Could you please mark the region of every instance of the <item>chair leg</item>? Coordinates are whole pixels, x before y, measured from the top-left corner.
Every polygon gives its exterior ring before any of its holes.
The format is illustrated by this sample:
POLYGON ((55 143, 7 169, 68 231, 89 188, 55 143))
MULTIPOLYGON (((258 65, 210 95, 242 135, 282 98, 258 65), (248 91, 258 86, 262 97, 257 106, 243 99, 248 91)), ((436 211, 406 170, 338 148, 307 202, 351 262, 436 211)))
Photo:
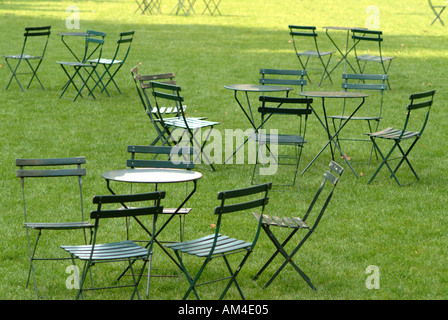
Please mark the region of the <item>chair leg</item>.
POLYGON ((6 62, 8 66, 12 73, 11 77, 6 87, 6 91, 8 89, 11 83, 13 78, 15 79, 19 86, 22 92, 24 92, 24 90, 21 85, 17 77, 17 71, 20 64, 22 60, 23 59, 19 59, 19 60, 15 68, 13 69, 8 61, 8 59, 5 59, 6 62))

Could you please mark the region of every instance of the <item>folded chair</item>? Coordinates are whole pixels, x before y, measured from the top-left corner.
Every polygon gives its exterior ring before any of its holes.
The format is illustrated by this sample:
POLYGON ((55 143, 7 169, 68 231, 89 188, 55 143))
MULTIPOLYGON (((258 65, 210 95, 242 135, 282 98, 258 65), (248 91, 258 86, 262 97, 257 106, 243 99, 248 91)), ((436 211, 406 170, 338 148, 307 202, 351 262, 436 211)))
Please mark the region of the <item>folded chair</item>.
POLYGON ((380 131, 372 133, 366 133, 370 138, 376 150, 382 159, 381 163, 369 181, 369 185, 373 181, 381 169, 385 165, 391 173, 390 177, 393 177, 399 186, 402 185, 397 178, 396 173, 403 163, 406 162, 417 180, 420 180, 411 164, 408 157, 411 151, 421 137, 426 127, 428 120, 435 93, 435 89, 431 91, 411 94, 409 98, 410 102, 406 107, 406 115, 403 127, 398 129, 390 127, 380 131), (378 143, 379 139, 394 142, 388 153, 381 152, 378 143), (399 159, 398 165, 392 170, 389 164, 390 161, 399 159), (395 158, 391 158, 395 150, 399 150, 400 155, 395 158), (408 146, 404 148, 405 141, 410 141, 408 146))
MULTIPOLYGON (((383 99, 384 93, 387 89, 387 85, 386 83, 388 76, 387 74, 343 74, 342 77, 343 80, 342 87, 343 91, 365 91, 369 92, 369 98, 366 105, 358 111, 356 116, 351 117, 349 121, 355 121, 354 125, 357 126, 361 121, 366 123, 370 133, 377 131, 380 121, 382 118, 383 99)), ((334 131, 335 133, 338 129, 337 121, 341 125, 343 121, 347 120, 349 117, 345 109, 346 105, 345 100, 341 114, 327 116, 332 120, 334 131)), ((366 142, 371 143, 371 139, 363 139, 361 135, 349 137, 345 136, 341 133, 339 133, 336 138, 339 145, 341 141, 366 142)), ((370 164, 374 148, 372 143, 368 164, 370 164)))
POLYGON ((27 288, 32 273, 36 295, 39 299, 36 280, 35 261, 52 260, 66 260, 56 255, 44 258, 49 254, 41 252, 40 256, 36 254, 43 245, 40 241, 42 236, 52 232, 53 239, 57 238, 56 231, 82 230, 85 244, 88 242, 86 231, 92 231, 93 225, 84 220, 84 212, 82 182, 82 177, 86 175, 86 169, 81 167, 86 163, 85 157, 77 157, 73 158, 43 159, 16 159, 16 165, 20 168, 16 171, 16 175, 21 181, 24 212, 24 224, 27 234, 30 266, 27 283, 27 288), (32 238, 34 233, 37 233, 34 244, 32 238))
POLYGON ((44 58, 50 34, 51 26, 45 26, 41 27, 25 27, 24 40, 21 53, 16 55, 4 55, 5 61, 12 73, 11 77, 6 87, 6 91, 8 89, 13 79, 14 78, 23 92, 24 90, 18 79, 18 75, 28 74, 32 75, 27 87, 28 89, 35 77, 43 90, 45 90, 37 74, 39 68, 44 58), (31 71, 31 72, 19 72, 19 67, 23 61, 27 64, 31 71), (15 66, 11 65, 10 60, 16 61, 15 66), (29 54, 31 50, 34 54, 29 54))
MULTIPOLYGON (((319 84, 319 87, 322 83, 324 77, 328 77, 332 84, 332 81, 329 73, 328 68, 332 55, 335 51, 320 51, 318 46, 316 28, 315 26, 305 26, 289 25, 290 33, 292 40, 295 52, 299 60, 302 69, 307 71, 307 66, 310 58, 318 58, 323 68, 323 70, 319 84), (307 46, 312 49, 304 51, 300 51, 300 48, 307 46), (300 43, 301 39, 305 44, 300 43), (324 63, 324 56, 327 59, 324 63), (305 62, 301 59, 306 59, 305 62)), ((308 82, 311 83, 311 81, 307 73, 308 82)))
POLYGON ((308 115, 312 113, 311 104, 313 100, 308 98, 274 97, 261 96, 259 99, 262 104, 258 110, 261 115, 261 124, 257 131, 250 136, 257 144, 256 160, 252 177, 252 184, 259 183, 260 169, 260 165, 265 169, 266 162, 270 162, 269 167, 275 166, 276 171, 269 174, 276 174, 279 165, 288 165, 294 167, 293 179, 290 184, 285 183, 284 185, 295 185, 303 147, 306 142, 305 138, 308 115), (264 155, 263 147, 265 145, 269 155, 264 155), (272 145, 277 145, 277 153, 271 149, 272 145), (291 152, 291 147, 294 147, 294 152, 291 152), (257 178, 255 183, 254 181, 255 175, 257 178), (283 146, 281 151, 279 146, 283 146), (271 131, 276 128, 275 132, 271 131))
POLYGON ((155 100, 158 117, 163 127, 170 139, 169 143, 180 147, 185 138, 189 142, 185 144, 198 149, 199 153, 195 161, 201 156, 207 161, 213 171, 216 171, 211 161, 204 152, 204 148, 209 139, 215 125, 219 125, 221 123, 205 120, 202 118, 195 118, 187 117, 182 107, 177 108, 181 115, 178 117, 166 118, 161 111, 164 106, 164 103, 171 106, 174 101, 177 106, 182 106, 184 99, 180 94, 181 90, 180 86, 164 83, 151 81, 152 92, 155 100), (203 140, 203 144, 198 138, 198 134, 202 139, 202 130, 204 129, 208 130, 208 132, 203 140), (179 129, 182 133, 177 137, 173 136, 173 130, 179 129))
MULTIPOLYGON (((231 224, 230 217, 231 213, 236 220, 236 215, 240 213, 240 219, 243 211, 258 208, 263 212, 268 202, 268 192, 271 188, 271 183, 234 190, 224 191, 218 193, 218 200, 221 204, 215 208, 214 212, 217 217, 215 233, 207 236, 188 241, 170 244, 165 245, 174 251, 185 275, 189 283, 189 287, 186 292, 183 298, 185 301, 188 297, 192 290, 198 301, 200 298, 196 288, 202 285, 214 283, 220 281, 229 280, 219 299, 223 299, 232 284, 234 283, 242 299, 245 299, 244 295, 241 288, 236 279, 242 268, 255 247, 260 233, 261 223, 259 223, 251 236, 250 240, 242 240, 221 234, 224 229, 224 219, 228 219, 225 224, 231 224), (214 280, 208 282, 198 283, 210 261, 219 258, 223 258, 230 276, 214 280), (188 271, 184 262, 184 255, 187 259, 190 256, 197 257, 204 260, 204 261, 198 272, 192 276, 192 270, 188 271), (244 255, 236 268, 232 268, 230 261, 235 260, 226 258, 230 255, 235 255, 240 253, 244 255)), ((249 236, 249 231, 246 225, 242 228, 235 227, 233 223, 233 229, 238 230, 244 229, 245 239, 249 236)), ((215 278, 220 276, 218 270, 214 270, 213 274, 215 278)))
MULTIPOLYGON (((295 88, 299 88, 300 86, 300 91, 303 91, 303 87, 307 84, 306 80, 304 78, 307 74, 306 70, 299 70, 277 69, 266 69, 262 68, 259 72, 263 77, 259 79, 259 83, 265 85, 274 85, 291 86, 295 88)), ((287 90, 287 94, 289 93, 287 90)))
MULTIPOLYGON (((390 67, 392 60, 396 58, 393 56, 383 56, 382 51, 382 45, 383 40, 382 31, 375 30, 357 29, 352 29, 352 37, 354 41, 354 51, 360 74, 364 73, 367 62, 380 63, 382 67, 382 73, 387 74, 390 67), (360 49, 368 52, 368 54, 359 54, 360 49), (367 47, 368 44, 378 46, 377 49, 371 47, 367 47), (369 54, 372 52, 377 52, 377 55, 369 54), (363 66, 359 63, 362 61, 364 62, 363 66), (364 49, 361 43, 365 44, 364 49)), ((387 83, 390 90, 390 86, 389 79, 387 79, 387 83)))
POLYGON ((84 55, 82 61, 71 62, 63 61, 56 61, 62 68, 69 80, 63 87, 62 92, 59 98, 63 98, 69 87, 72 86, 75 90, 75 95, 72 99, 74 102, 79 96, 83 97, 82 92, 85 87, 89 93, 88 95, 95 99, 93 92, 88 85, 88 82, 92 77, 101 58, 103 43, 104 45, 104 38, 96 38, 94 34, 90 34, 85 41, 85 46, 84 55), (91 60, 96 55, 96 63, 87 62, 91 60), (81 85, 79 88, 75 82, 80 81, 81 85), (73 72, 68 72, 73 68, 73 72))
POLYGON ((444 25, 444 23, 442 19, 441 20, 441 16, 443 12, 446 8, 448 6, 444 5, 433 5, 431 0, 428 0, 428 3, 431 9, 436 17, 434 19, 431 23, 432 26, 435 21, 439 20, 439 21, 443 27, 444 25))
POLYGON ((129 54, 131 47, 132 41, 134 37, 134 31, 130 31, 128 32, 121 32, 117 41, 117 46, 114 54, 112 58, 105 58, 101 57, 100 59, 97 58, 88 60, 89 63, 102 65, 104 68, 103 72, 99 74, 97 69, 95 69, 95 74, 98 80, 92 89, 93 92, 98 85, 102 86, 101 92, 105 91, 110 98, 110 95, 107 89, 108 85, 112 82, 119 93, 122 94, 117 84, 114 79, 115 76, 125 62, 129 54), (108 78, 107 83, 103 84, 103 79, 108 78))
POLYGON ((214 15, 216 11, 217 13, 218 11, 219 15, 222 15, 219 9, 219 5, 221 1, 222 0, 203 0, 205 7, 202 13, 203 14, 207 11, 212 15, 214 15))
POLYGON ((136 0, 136 2, 138 6, 134 13, 138 12, 136 11, 141 11, 141 14, 144 14, 148 12, 150 14, 154 14, 161 13, 161 0, 136 0))
MULTIPOLYGON (((71 255, 73 264, 76 268, 76 260, 84 261, 84 265, 79 284, 79 289, 75 299, 84 298, 84 291, 91 290, 97 290, 130 287, 134 288, 131 299, 136 295, 140 298, 138 287, 146 265, 149 261, 148 272, 148 279, 146 297, 149 297, 149 284, 151 267, 152 249, 153 239, 156 232, 156 223, 158 214, 162 213, 161 199, 165 197, 165 191, 158 191, 154 192, 126 195, 108 195, 94 196, 93 203, 97 205, 97 209, 91 212, 90 218, 95 221, 94 226, 94 231, 92 244, 88 245, 63 245, 60 247, 71 255), (153 216, 152 230, 152 236, 149 243, 149 247, 145 248, 130 240, 123 240, 116 242, 109 242, 103 243, 97 241, 100 236, 99 229, 100 224, 106 223, 106 219, 125 218, 132 218, 137 219, 143 216, 153 216), (104 263, 123 262, 128 262, 132 274, 133 283, 103 287, 97 287, 93 286, 89 288, 85 287, 87 276, 92 266, 104 263), (137 275, 133 270, 133 265, 137 258, 144 261, 143 265, 137 275), (124 204, 129 202, 142 204, 137 207, 128 207, 124 204), (117 209, 117 204, 122 204, 125 209, 117 209), (112 205, 112 208, 104 209, 104 206, 109 206, 112 205)), ((107 235, 117 238, 114 232, 108 232, 107 235)), ((102 235, 107 234, 103 230, 102 235)))
POLYGON ((274 216, 270 216, 258 213, 254 213, 254 217, 257 219, 258 223, 262 222, 262 228, 277 249, 253 278, 255 281, 261 275, 276 257, 280 253, 285 260, 264 286, 265 289, 271 284, 288 263, 293 267, 295 271, 299 274, 312 289, 316 290, 309 277, 297 265, 293 260, 294 257, 313 233, 314 233, 324 214, 332 197, 337 184, 344 170, 344 169, 332 160, 329 165, 329 170, 324 173, 324 178, 308 209, 304 214, 303 218, 297 217, 285 217, 281 218, 274 216), (288 254, 285 247, 299 230, 304 230, 305 233, 294 249, 288 254), (277 227, 287 229, 290 233, 282 243, 274 234, 273 230, 277 227), (321 205, 320 212, 319 209, 318 204, 321 205), (326 184, 330 186, 325 188, 326 184))

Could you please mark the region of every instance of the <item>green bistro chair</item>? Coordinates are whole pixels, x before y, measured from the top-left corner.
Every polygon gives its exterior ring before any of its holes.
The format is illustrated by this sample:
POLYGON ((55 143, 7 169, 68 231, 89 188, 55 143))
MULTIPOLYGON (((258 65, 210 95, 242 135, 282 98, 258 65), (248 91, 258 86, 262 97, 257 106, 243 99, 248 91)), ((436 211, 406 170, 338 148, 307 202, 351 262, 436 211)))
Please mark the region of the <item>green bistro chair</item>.
MULTIPOLYGON (((382 48, 383 36, 382 31, 375 30, 357 29, 352 29, 352 37, 354 41, 354 51, 360 74, 364 73, 366 66, 368 62, 377 63, 381 63, 383 73, 387 75, 392 61, 396 56, 384 56, 382 53, 382 48), (368 52, 368 54, 359 54, 359 50, 364 50, 368 52), (367 47, 367 44, 372 45, 372 44, 378 49, 367 47), (378 55, 373 55, 369 52, 374 52, 378 52, 378 55), (364 62, 363 66, 359 63, 362 61, 364 62), (362 43, 365 43, 365 46, 362 46, 362 43)), ((391 89, 388 77, 387 82, 389 89, 391 89)))
POLYGON ((220 15, 222 15, 219 9, 219 7, 221 0, 203 0, 205 7, 202 13, 202 15, 207 11, 212 15, 213 15, 217 12, 220 15))
MULTIPOLYGON (((323 70, 319 84, 320 87, 324 78, 328 77, 332 84, 332 81, 328 71, 328 67, 333 53, 335 51, 323 51, 319 50, 317 39, 318 35, 316 32, 316 26, 305 26, 289 25, 290 33, 292 40, 295 52, 299 60, 302 69, 307 70, 308 63, 310 58, 318 58, 322 66, 323 70), (307 46, 310 50, 301 51, 300 47, 301 48, 307 46), (327 59, 324 63, 324 56, 327 59), (301 59, 307 59, 304 61, 301 59)), ((311 82, 308 72, 307 77, 310 84, 311 82)))
POLYGON ((213 164, 206 154, 204 153, 204 149, 212 133, 214 126, 218 125, 221 123, 205 120, 202 118, 197 118, 187 117, 183 108, 179 107, 176 109, 182 116, 176 117, 166 118, 162 111, 165 106, 172 106, 173 102, 178 106, 183 106, 184 98, 180 94, 181 90, 180 86, 164 83, 151 81, 150 83, 155 101, 158 118, 162 124, 165 131, 170 139, 169 143, 172 145, 180 146, 184 139, 188 140, 186 145, 199 149, 198 157, 195 159, 195 163, 200 155, 210 166, 213 171, 215 171, 213 164), (178 129, 182 132, 178 137, 173 136, 173 132, 178 129), (208 133, 203 135, 201 130, 208 130, 208 133), (198 135, 200 136, 202 141, 198 141, 198 135))
POLYGON ((260 233, 261 223, 258 224, 249 240, 241 240, 222 234, 224 228, 224 219, 228 225, 232 224, 234 229, 242 231, 245 235, 245 239, 249 238, 247 227, 241 228, 236 228, 230 221, 230 215, 232 215, 236 221, 238 213, 240 220, 244 211, 259 208, 263 213, 268 201, 268 192, 271 188, 271 183, 234 190, 224 191, 218 193, 218 200, 221 204, 215 208, 214 212, 217 217, 216 229, 214 234, 188 241, 164 245, 174 251, 185 275, 189 283, 189 287, 182 299, 186 300, 192 291, 199 301, 200 298, 196 288, 205 284, 211 284, 221 281, 229 280, 219 299, 222 300, 233 283, 235 285, 242 299, 245 299, 244 295, 240 286, 237 281, 237 277, 256 245, 260 233), (212 260, 217 260, 223 258, 230 276, 217 279, 219 271, 215 269, 213 278, 216 279, 208 282, 199 283, 199 280, 203 274, 206 268, 212 260), (188 256, 196 257, 204 260, 202 265, 193 278, 190 274, 193 271, 188 271, 184 262, 184 257, 188 258, 188 256), (237 267, 233 269, 229 261, 233 261, 235 259, 228 259, 228 255, 235 255, 237 254, 243 255, 237 267))
MULTIPOLYGON (((343 78, 342 89, 345 91, 368 91, 370 95, 366 105, 358 111, 356 116, 351 117, 350 121, 356 121, 348 123, 356 126, 361 122, 365 122, 367 125, 370 133, 377 131, 380 121, 383 116, 382 112, 384 91, 388 90, 386 82, 388 78, 388 74, 342 74, 342 80, 343 78)), ((335 133, 339 128, 336 122, 339 122, 339 126, 346 120, 349 118, 346 111, 346 103, 344 99, 343 108, 341 114, 328 116, 332 121, 335 133)), ((371 139, 363 139, 357 136, 347 137, 340 133, 336 136, 338 145, 341 141, 366 142, 371 143, 371 139)), ((368 163, 370 165, 374 148, 372 143, 372 145, 368 163)))
POLYGON ((141 11, 141 14, 150 13, 148 14, 153 14, 162 13, 161 10, 161 0, 136 0, 136 2, 138 6, 134 13, 134 14, 138 12, 139 11, 141 11))
POLYGON ((33 278, 36 296, 39 299, 36 280, 35 261, 58 260, 66 260, 67 258, 44 252, 44 246, 51 250, 51 242, 47 245, 40 241, 43 236, 51 233, 53 243, 58 237, 58 233, 76 230, 83 231, 85 245, 88 241, 86 231, 92 231, 93 225, 84 220, 83 190, 82 177, 86 175, 86 169, 81 167, 86 163, 85 157, 76 157, 74 158, 28 159, 16 159, 16 165, 20 168, 16 171, 16 175, 21 181, 24 215, 24 225, 27 235, 30 266, 27 283, 27 288, 32 274, 33 278), (37 233, 33 244, 33 233, 37 233))
MULTIPOLYGON (((134 288, 131 299, 136 295, 140 298, 138 287, 147 263, 149 262, 146 297, 149 297, 149 285, 151 265, 154 234, 156 233, 156 226, 157 216, 162 213, 163 209, 161 205, 161 200, 165 198, 165 191, 158 191, 154 192, 126 195, 108 195, 94 196, 93 203, 97 205, 97 209, 91 212, 90 216, 95 222, 92 244, 88 245, 62 245, 61 248, 70 254, 73 264, 76 269, 76 259, 85 262, 79 283, 79 289, 75 299, 84 298, 84 291, 130 287, 134 288), (113 242, 99 243, 98 240, 100 236, 99 230, 100 225, 107 222, 104 220, 122 218, 132 218, 137 219, 144 216, 153 216, 152 231, 152 235, 147 249, 130 240, 124 240, 113 242), (132 272, 132 277, 133 283, 129 284, 118 284, 111 286, 94 286, 92 278, 92 287, 85 287, 87 275, 91 272, 91 267, 105 263, 114 263, 121 262, 121 269, 123 261, 128 263, 132 272), (138 274, 133 273, 133 265, 137 259, 143 260, 143 265, 138 274), (130 202, 140 204, 138 207, 128 207, 124 204, 130 202), (123 208, 116 209, 117 204, 122 204, 123 208), (112 206, 116 208, 106 208, 112 206)), ((118 237, 114 232, 106 234, 114 236, 118 237)), ((105 238, 106 232, 102 231, 102 234, 105 238)))
POLYGON ((70 100, 75 101, 79 96, 83 97, 82 91, 86 88, 89 93, 88 95, 95 99, 93 92, 88 85, 88 82, 92 77, 101 58, 103 43, 104 45, 104 39, 95 38, 93 33, 86 37, 84 55, 82 61, 69 62, 65 61, 57 61, 69 79, 63 87, 62 92, 59 98, 64 98, 68 88, 72 85, 75 90, 75 96, 70 100), (95 55, 97 63, 91 63, 87 61, 95 55), (80 81, 81 85, 79 88, 76 81, 80 81), (73 71, 70 75, 69 69, 73 69, 73 71))
POLYGON ((398 170, 405 161, 418 181, 420 179, 411 164, 408 158, 409 154, 421 137, 426 127, 428 121, 433 100, 435 94, 435 90, 431 91, 411 94, 409 98, 410 102, 406 107, 406 115, 403 128, 398 129, 390 127, 380 131, 372 133, 366 133, 370 138, 382 161, 368 183, 370 184, 375 178, 384 165, 389 169, 391 178, 393 177, 399 186, 403 185, 399 181, 396 175, 398 170), (393 142, 391 149, 386 153, 381 152, 378 143, 379 139, 393 142), (395 169, 390 168, 389 161, 400 159, 395 169), (391 158, 395 150, 399 150, 400 156, 395 158, 391 158), (407 141, 412 141, 406 150, 402 145, 407 141))
POLYGON ((17 76, 27 74, 32 74, 31 78, 27 86, 28 89, 35 77, 44 91, 45 89, 37 74, 39 68, 44 58, 50 34, 51 26, 45 26, 41 27, 25 27, 24 40, 21 53, 14 55, 4 55, 5 61, 12 73, 11 77, 6 87, 6 91, 8 88, 14 78, 23 92, 24 90, 17 76), (31 71, 29 72, 19 72, 19 67, 23 62, 26 62, 31 71), (17 61, 14 67, 9 61, 17 61), (30 54, 32 50, 34 54, 30 54))
POLYGON ((434 20, 431 23, 432 26, 436 20, 437 22, 437 20, 442 24, 440 25, 444 26, 444 23, 441 17, 442 13, 443 13, 447 6, 445 5, 433 5, 431 0, 428 0, 428 3, 435 16, 434 20))
POLYGON ((291 184, 283 183, 283 185, 295 185, 303 147, 306 142, 305 137, 308 117, 312 112, 311 106, 313 99, 309 98, 273 97, 262 96, 258 99, 262 104, 258 110, 261 115, 261 124, 255 133, 250 136, 257 144, 256 160, 252 177, 252 184, 259 183, 261 165, 266 170, 267 159, 270 160, 269 167, 277 166, 275 172, 264 172, 270 179, 272 174, 276 174, 280 165, 286 165, 293 166, 294 170, 292 174, 293 178, 291 184), (271 149, 272 145, 283 146, 283 150, 276 153, 271 149), (265 144, 268 154, 264 154, 263 147, 265 144), (268 119, 271 124, 266 126, 268 119), (295 149, 291 153, 291 147, 295 149), (255 175, 257 178, 255 183, 254 181, 255 175), (274 133, 272 129, 278 130, 274 133))
MULTIPOLYGON (((259 72, 263 77, 259 79, 259 83, 265 85, 280 85, 285 86, 300 87, 300 91, 303 91, 303 87, 308 83, 304 78, 307 74, 306 70, 298 70, 276 69, 266 69, 262 68, 259 72)), ((287 94, 289 93, 287 90, 287 94)))
POLYGON ((93 64, 98 64, 103 66, 104 70, 102 74, 99 74, 97 69, 95 67, 95 74, 98 79, 96 83, 92 89, 93 92, 98 85, 102 86, 101 92, 105 91, 110 98, 110 95, 107 88, 110 83, 113 83, 119 94, 122 94, 117 84, 114 79, 116 75, 122 66, 125 62, 129 54, 134 36, 135 31, 130 31, 128 32, 121 32, 117 41, 117 46, 114 54, 112 58, 102 58, 104 57, 89 60, 87 61, 93 64), (105 77, 109 77, 107 81, 104 85, 103 80, 105 77))
POLYGON ((293 258, 309 238, 315 231, 323 216, 332 198, 335 189, 344 169, 332 160, 329 165, 329 170, 324 173, 324 178, 307 210, 304 214, 303 218, 297 217, 285 217, 281 218, 274 216, 265 215, 258 213, 254 213, 254 217, 257 219, 258 223, 262 222, 262 228, 268 237, 275 246, 276 250, 254 277, 253 280, 257 280, 261 275, 279 254, 284 258, 284 261, 265 285, 264 288, 267 288, 275 279, 288 263, 292 266, 295 270, 313 290, 316 290, 310 279, 297 265, 293 260, 293 258), (305 230, 305 233, 294 249, 289 254, 285 249, 287 245, 294 236, 299 230, 305 230), (288 230, 289 234, 282 243, 275 235, 270 227, 274 228, 279 227, 288 230), (318 205, 322 208, 317 213, 318 205), (331 187, 324 188, 327 184, 331 187))

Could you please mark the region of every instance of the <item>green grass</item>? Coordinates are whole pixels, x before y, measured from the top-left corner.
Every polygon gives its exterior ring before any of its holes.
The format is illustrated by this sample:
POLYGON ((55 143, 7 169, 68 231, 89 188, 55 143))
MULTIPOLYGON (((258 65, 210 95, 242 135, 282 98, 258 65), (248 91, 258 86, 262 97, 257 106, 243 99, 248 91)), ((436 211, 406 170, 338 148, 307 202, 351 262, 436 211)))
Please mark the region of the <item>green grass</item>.
MULTIPOLYGON (((136 94, 129 71, 136 64, 142 74, 175 72, 177 81, 182 87, 190 114, 204 115, 221 123, 218 130, 249 128, 234 100, 232 92, 223 88, 226 84, 258 82, 259 68, 298 68, 287 28, 288 24, 317 25, 321 48, 332 48, 322 28, 327 25, 364 26, 369 13, 365 11, 370 1, 223 1, 220 7, 223 16, 200 15, 202 2, 198 2, 197 14, 189 17, 169 15, 176 1, 163 1, 163 14, 155 16, 133 14, 137 4, 133 1, 22 1, 0 1, 0 29, 9 31, 0 34, 1 54, 19 53, 25 26, 52 25, 52 33, 46 57, 39 74, 47 90, 42 92, 36 83, 23 94, 14 82, 9 90, 4 90, 10 74, 4 60, 0 60, 0 99, 2 163, 0 170, 0 195, 2 199, 0 273, 0 299, 35 299, 34 290, 25 288, 28 266, 20 184, 15 175, 15 158, 86 156, 88 174, 84 183, 86 212, 94 208, 89 199, 95 194, 108 193, 101 172, 125 167, 127 144, 150 144, 155 134, 136 94), (69 58, 57 34, 66 31, 66 7, 74 4, 80 8, 80 30, 93 29, 108 32, 104 52, 112 52, 116 37, 120 31, 136 30, 136 34, 130 56, 117 78, 123 93, 109 98, 98 93, 96 100, 80 99, 74 102, 58 98, 66 76, 55 61, 69 58)), ((267 290, 261 287, 269 277, 266 273, 255 283, 250 280, 272 250, 272 246, 264 234, 239 278, 248 299, 292 299, 296 300, 329 299, 446 299, 448 288, 446 258, 447 239, 446 196, 447 191, 445 121, 444 105, 448 100, 444 68, 447 64, 446 31, 438 22, 430 26, 433 16, 425 0, 403 2, 378 1, 374 4, 380 9, 380 27, 384 34, 384 54, 397 56, 390 69, 391 90, 386 93, 383 125, 398 125, 404 118, 404 109, 410 93, 436 89, 435 102, 427 130, 410 157, 422 181, 401 188, 384 174, 370 186, 366 182, 378 165, 376 161, 370 166, 355 163, 355 169, 364 174, 358 179, 347 169, 317 232, 298 255, 296 261, 311 278, 318 290, 314 292, 288 267, 267 290), (370 265, 378 266, 380 271, 380 290, 366 289, 366 268, 370 265)), ((197 168, 205 175, 199 182, 197 193, 188 205, 195 209, 186 219, 186 239, 212 232, 211 224, 215 222, 212 213, 218 191, 250 185, 252 165, 217 165, 217 172, 212 172, 203 164, 197 168)), ((272 192, 268 214, 281 216, 302 216, 331 157, 326 151, 300 180, 301 192, 289 187, 272 192)), ((37 265, 39 292, 46 299, 72 299, 75 293, 65 287, 67 262, 37 265)), ((187 287, 186 280, 155 278, 151 285, 151 299, 180 299, 187 287)), ((307 138, 309 142, 303 153, 302 168, 312 159, 325 141, 322 129, 316 119, 310 119, 307 138)), ((334 85, 308 85, 307 90, 340 90, 340 67, 334 74, 334 85)), ((128 299, 128 291, 95 294, 94 299, 128 299)), ((353 159, 365 159, 365 149, 347 146, 347 151, 353 159)), ((167 194, 175 198, 185 194, 185 187, 166 186, 167 194)), ((76 235, 67 238, 62 235, 53 244, 53 251, 62 251, 57 247, 65 241, 81 241, 76 235)), ((250 217, 232 228, 254 227, 256 221, 250 217)), ((110 280, 116 275, 112 268, 102 272, 100 266, 97 273, 110 280)), ((121 225, 106 226, 109 235, 123 231, 121 225)), ((155 258, 155 265, 166 265, 166 259, 159 252, 155 258)), ((412 181, 412 175, 404 167, 401 176, 405 181, 412 181)), ((334 33, 338 43, 345 43, 345 33, 334 33)), ((216 289, 203 288, 213 299, 219 294, 216 289)), ((232 289, 227 298, 238 298, 237 292, 232 289)), ((221 272, 224 267, 215 266, 213 272, 221 272)), ((37 208, 42 209, 50 205, 40 204, 37 208)))

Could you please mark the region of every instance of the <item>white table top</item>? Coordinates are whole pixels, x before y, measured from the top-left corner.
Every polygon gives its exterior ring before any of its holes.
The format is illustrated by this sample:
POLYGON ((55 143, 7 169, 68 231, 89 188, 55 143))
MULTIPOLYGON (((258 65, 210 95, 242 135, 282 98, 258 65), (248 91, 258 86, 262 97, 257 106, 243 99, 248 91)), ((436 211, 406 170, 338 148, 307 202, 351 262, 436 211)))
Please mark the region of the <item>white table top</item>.
POLYGON ((134 169, 126 169, 109 171, 102 174, 102 177, 107 180, 111 180, 123 182, 138 183, 176 183, 192 181, 200 179, 203 175, 199 172, 186 170, 182 169, 160 168, 136 168, 134 169))

